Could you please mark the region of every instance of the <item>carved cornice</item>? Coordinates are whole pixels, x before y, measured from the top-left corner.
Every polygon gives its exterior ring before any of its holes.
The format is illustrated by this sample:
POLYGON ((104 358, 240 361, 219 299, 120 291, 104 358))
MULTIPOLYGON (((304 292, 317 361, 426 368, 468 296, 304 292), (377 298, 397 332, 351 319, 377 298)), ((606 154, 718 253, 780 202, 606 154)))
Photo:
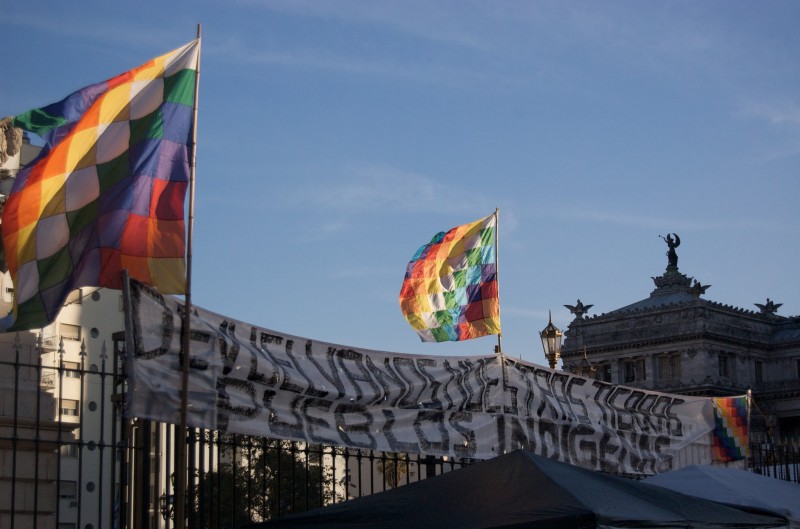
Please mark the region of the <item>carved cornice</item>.
POLYGON ((697 341, 702 340, 708 336, 701 334, 691 334, 693 335, 673 336, 659 338, 643 339, 627 342, 617 342, 604 345, 597 345, 592 339, 591 343, 587 340, 584 344, 577 348, 570 344, 565 343, 560 356, 565 359, 573 357, 581 357, 584 346, 591 355, 602 353, 640 348, 644 349, 665 344, 679 343, 697 341))
POLYGON ((695 306, 701 306, 714 309, 736 315, 744 315, 759 318, 772 324, 799 320, 800 316, 787 317, 773 314, 773 318, 767 319, 763 318, 763 314, 759 312, 703 299, 699 299, 683 302, 674 303, 672 302, 666 302, 660 305, 643 308, 639 308, 623 311, 619 309, 611 312, 598 315, 585 316, 581 319, 585 322, 588 322, 619 319, 622 316, 645 314, 685 308, 695 306))
POLYGON ((574 321, 565 332, 566 339, 562 355, 568 357, 585 346, 594 351, 610 351, 692 340, 705 340, 736 345, 745 348, 766 351, 791 349, 800 346, 800 340, 786 336, 778 343, 773 338, 777 331, 797 328, 800 337, 800 318, 789 318, 762 314, 701 299, 686 302, 605 314, 574 321))
POLYGON ((772 399, 795 398, 800 396, 800 380, 794 379, 789 379, 756 384, 752 387, 754 394, 763 399, 772 399))

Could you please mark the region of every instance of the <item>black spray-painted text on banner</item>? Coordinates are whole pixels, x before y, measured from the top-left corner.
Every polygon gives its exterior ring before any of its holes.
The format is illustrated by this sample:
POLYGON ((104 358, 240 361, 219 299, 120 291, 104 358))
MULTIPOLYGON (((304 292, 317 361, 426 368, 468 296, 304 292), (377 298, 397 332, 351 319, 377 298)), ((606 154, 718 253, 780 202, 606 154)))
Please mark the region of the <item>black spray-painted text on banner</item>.
MULTIPOLYGON (((192 309, 188 423, 194 427, 366 449, 484 459, 521 447, 589 468, 635 474, 653 474, 670 468, 677 453, 691 448, 697 463, 701 463, 713 424, 708 399, 670 395, 599 382, 496 355, 462 357, 405 355, 329 344, 260 328, 196 308, 192 309)), ((179 415, 181 383, 180 346, 182 303, 133 282, 131 298, 134 352, 129 357, 132 388, 128 408, 130 415, 174 423, 179 415)))

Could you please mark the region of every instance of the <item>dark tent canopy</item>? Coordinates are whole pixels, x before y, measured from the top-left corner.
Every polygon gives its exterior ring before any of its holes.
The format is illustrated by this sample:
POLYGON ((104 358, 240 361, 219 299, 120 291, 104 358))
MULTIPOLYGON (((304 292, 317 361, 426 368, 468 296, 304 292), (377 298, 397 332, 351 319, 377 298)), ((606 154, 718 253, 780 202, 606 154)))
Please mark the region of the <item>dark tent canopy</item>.
POLYGON ((519 450, 484 462, 377 494, 251 526, 255 529, 304 528, 368 528, 373 529, 432 528, 436 529, 541 528, 638 528, 647 527, 670 528, 731 528, 786 527, 784 518, 749 513, 713 502, 619 477, 591 471, 536 455, 527 451, 519 450))

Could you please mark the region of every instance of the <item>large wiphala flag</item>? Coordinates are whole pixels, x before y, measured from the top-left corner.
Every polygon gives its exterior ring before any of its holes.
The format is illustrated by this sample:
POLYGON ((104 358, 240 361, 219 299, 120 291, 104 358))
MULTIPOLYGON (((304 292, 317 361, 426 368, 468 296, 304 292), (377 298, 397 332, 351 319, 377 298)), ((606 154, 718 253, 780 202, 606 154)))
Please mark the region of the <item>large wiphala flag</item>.
POLYGON ((183 293, 185 286, 185 243, 184 202, 189 179, 189 143, 192 137, 195 90, 200 44, 199 39, 106 81, 82 88, 59 102, 18 115, 13 120, 13 126, 40 135, 46 143, 38 157, 20 170, 2 213, 2 236, 7 262, 16 289, 12 331, 43 327, 54 320, 70 291, 81 286, 121 287, 121 270, 128 269, 129 275, 166 293, 183 293))
POLYGON ((433 342, 466 340, 483 336, 500 334, 496 244, 497 212, 487 217, 436 234, 431 241, 418 249, 408 265, 399 297, 400 306, 404 316, 423 341, 433 342))

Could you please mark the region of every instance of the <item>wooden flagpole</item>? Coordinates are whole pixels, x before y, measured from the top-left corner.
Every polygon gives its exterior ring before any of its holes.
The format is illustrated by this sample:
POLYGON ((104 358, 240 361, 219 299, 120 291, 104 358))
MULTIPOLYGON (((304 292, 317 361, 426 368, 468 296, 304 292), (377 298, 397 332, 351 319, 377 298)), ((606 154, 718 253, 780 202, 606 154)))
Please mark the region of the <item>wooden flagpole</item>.
MULTIPOLYGON (((175 466, 176 481, 174 495, 175 529, 186 529, 187 475, 187 423, 188 389, 190 358, 190 327, 192 306, 191 297, 192 249, 194 211, 194 197, 196 166, 196 153, 198 106, 200 67, 200 56, 201 46, 198 46, 197 64, 194 95, 192 136, 189 157, 189 197, 187 229, 185 297, 182 331, 181 363, 182 372, 180 418, 179 428, 176 436, 177 450, 175 466)), ((197 24, 197 39, 201 40, 201 25, 197 24)))

